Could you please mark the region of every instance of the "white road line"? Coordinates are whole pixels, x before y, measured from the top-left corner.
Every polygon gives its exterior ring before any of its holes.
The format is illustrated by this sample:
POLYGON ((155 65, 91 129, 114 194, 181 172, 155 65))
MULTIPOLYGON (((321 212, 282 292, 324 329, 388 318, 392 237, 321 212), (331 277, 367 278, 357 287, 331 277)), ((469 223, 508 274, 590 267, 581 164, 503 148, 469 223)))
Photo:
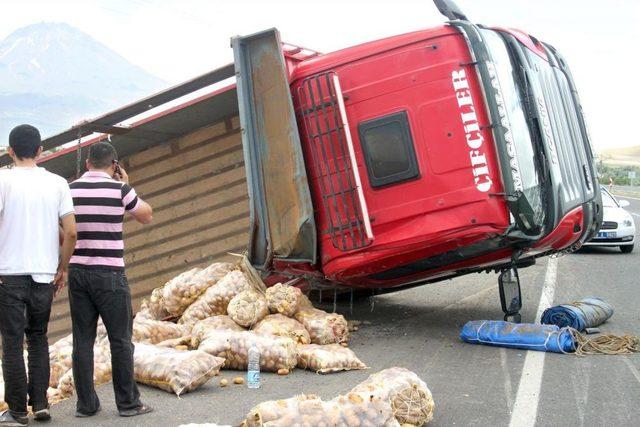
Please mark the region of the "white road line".
POLYGON ((615 195, 615 194, 613 195, 617 198, 627 198, 635 200, 640 200, 640 198, 633 197, 624 195, 615 195))
POLYGON ((509 371, 507 361, 507 351, 510 351, 505 348, 500 348, 500 361, 504 378, 504 385, 507 407, 508 409, 512 408, 513 403, 512 392, 512 385, 509 371))
POLYGON ((632 212, 631 213, 631 214, 637 217, 640 217, 640 214, 632 212))
POLYGON ((640 384, 640 372, 627 357, 623 357, 621 358, 628 367, 633 375, 640 384))
MULTIPOLYGON (((510 423, 510 427, 525 427, 534 426, 536 421, 544 366, 545 352, 533 351, 527 351, 524 365, 518 387, 516 398, 511 415, 510 423)), ((557 268, 558 259, 554 258, 550 258, 548 262, 542 291, 535 319, 536 322, 540 319, 544 310, 552 304, 556 286, 557 268)))

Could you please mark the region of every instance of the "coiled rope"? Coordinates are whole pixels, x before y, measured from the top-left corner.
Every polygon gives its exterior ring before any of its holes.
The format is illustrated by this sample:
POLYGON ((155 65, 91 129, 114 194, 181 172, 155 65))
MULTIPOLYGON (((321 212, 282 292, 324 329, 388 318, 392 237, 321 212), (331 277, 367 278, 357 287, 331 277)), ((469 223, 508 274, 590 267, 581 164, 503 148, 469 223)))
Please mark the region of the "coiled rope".
POLYGON ((640 352, 640 337, 629 335, 620 336, 611 334, 606 334, 591 338, 587 338, 577 330, 569 328, 575 344, 575 353, 577 356, 594 355, 619 355, 630 354, 640 352))

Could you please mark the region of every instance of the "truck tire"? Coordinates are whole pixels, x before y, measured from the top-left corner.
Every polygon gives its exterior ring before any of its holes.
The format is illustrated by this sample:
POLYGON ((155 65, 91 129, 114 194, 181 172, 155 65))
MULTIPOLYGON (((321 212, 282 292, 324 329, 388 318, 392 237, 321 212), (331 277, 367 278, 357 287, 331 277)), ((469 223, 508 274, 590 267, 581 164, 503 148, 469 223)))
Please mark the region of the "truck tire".
POLYGON ((627 245, 623 246, 620 246, 620 249, 622 253, 630 253, 633 251, 634 247, 634 245, 627 245))

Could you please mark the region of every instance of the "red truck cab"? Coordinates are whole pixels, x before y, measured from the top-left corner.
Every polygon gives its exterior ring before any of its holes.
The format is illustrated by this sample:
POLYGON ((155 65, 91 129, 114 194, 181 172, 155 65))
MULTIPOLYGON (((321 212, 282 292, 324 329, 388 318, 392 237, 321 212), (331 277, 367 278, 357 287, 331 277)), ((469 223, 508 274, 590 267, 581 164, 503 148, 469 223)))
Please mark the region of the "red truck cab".
MULTIPOLYGON (((456 8, 442 11, 452 19, 447 25, 359 45, 336 52, 304 58, 282 52, 277 30, 233 39, 240 111, 251 204, 252 229, 249 257, 256 267, 280 274, 313 278, 318 282, 388 291, 486 270, 508 271, 508 278, 518 278, 513 269, 533 264, 537 257, 577 247, 596 233, 602 220, 602 208, 592 152, 575 87, 565 61, 553 47, 521 31, 472 25, 456 8)), ((511 293, 500 287, 506 314, 516 314, 520 307, 519 281, 511 293)))

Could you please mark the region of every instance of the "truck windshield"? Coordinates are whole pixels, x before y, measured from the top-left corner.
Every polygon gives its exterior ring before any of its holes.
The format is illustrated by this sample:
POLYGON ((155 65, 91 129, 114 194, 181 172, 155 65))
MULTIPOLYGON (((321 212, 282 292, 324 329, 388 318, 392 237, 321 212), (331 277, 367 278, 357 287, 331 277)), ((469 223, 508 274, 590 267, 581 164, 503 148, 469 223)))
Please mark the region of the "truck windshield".
POLYGON ((494 123, 498 122, 504 130, 514 190, 526 199, 531 210, 530 215, 523 215, 523 212, 516 212, 524 225, 526 233, 539 232, 544 225, 545 217, 544 201, 542 195, 542 187, 536 158, 537 154, 531 136, 523 101, 523 92, 520 88, 506 44, 499 34, 491 30, 481 29, 480 31, 492 61, 488 66, 492 84, 496 90, 499 117, 492 118, 494 123))

